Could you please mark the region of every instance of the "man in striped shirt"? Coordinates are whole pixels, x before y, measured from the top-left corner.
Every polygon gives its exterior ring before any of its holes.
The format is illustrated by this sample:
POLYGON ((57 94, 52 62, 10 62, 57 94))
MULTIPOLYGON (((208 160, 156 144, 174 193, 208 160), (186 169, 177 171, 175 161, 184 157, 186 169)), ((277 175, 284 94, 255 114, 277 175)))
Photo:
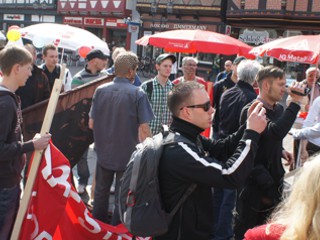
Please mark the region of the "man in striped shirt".
POLYGON ((162 125, 170 125, 171 119, 171 114, 167 106, 167 96, 169 92, 170 92, 174 85, 172 83, 169 79, 171 72, 172 66, 176 61, 176 56, 167 53, 159 55, 156 59, 156 68, 158 73, 155 78, 145 82, 140 86, 145 91, 147 95, 153 111, 155 118, 151 121, 149 125, 151 129, 153 135, 160 133, 162 125))

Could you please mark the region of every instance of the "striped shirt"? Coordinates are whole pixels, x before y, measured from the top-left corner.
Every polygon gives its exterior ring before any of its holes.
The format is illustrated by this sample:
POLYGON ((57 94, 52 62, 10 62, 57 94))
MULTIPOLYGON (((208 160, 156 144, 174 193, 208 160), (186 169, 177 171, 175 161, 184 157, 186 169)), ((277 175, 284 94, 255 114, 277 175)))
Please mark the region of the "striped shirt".
MULTIPOLYGON (((174 86, 170 80, 167 80, 165 86, 162 86, 159 82, 159 81, 156 76, 153 80, 153 88, 150 102, 155 118, 149 123, 153 136, 161 131, 162 125, 167 125, 169 126, 171 122, 171 113, 167 105, 167 96, 173 87, 174 86)), ((147 94, 148 96, 147 89, 147 84, 143 83, 141 87, 147 94)))
POLYGON ((92 81, 108 74, 105 70, 103 70, 94 74, 92 73, 85 67, 84 69, 83 69, 74 76, 71 83, 71 87, 72 89, 79 86, 92 81))

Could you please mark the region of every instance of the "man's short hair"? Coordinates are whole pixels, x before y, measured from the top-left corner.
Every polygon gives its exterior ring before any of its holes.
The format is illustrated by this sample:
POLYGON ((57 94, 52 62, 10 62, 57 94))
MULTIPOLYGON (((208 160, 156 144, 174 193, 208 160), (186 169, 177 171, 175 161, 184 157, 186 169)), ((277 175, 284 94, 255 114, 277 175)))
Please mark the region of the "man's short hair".
POLYGON ((57 47, 53 44, 48 44, 44 46, 42 50, 43 55, 46 56, 47 56, 48 49, 49 50, 53 50, 57 51, 57 47))
POLYGON ((122 76, 128 73, 129 69, 131 69, 133 70, 137 68, 139 63, 139 59, 138 59, 137 55, 132 52, 128 51, 125 52, 121 53, 120 53, 115 60, 114 64, 115 74, 116 75, 120 75, 122 76))
POLYGON ((275 79, 282 78, 280 79, 285 78, 285 74, 283 70, 278 67, 274 66, 270 65, 272 66, 267 66, 260 69, 257 75, 257 82, 260 89, 262 88, 262 85, 263 81, 267 80, 271 82, 269 83, 273 83, 271 81, 275 79))
POLYGON ((260 69, 262 69, 262 65, 259 62, 251 60, 244 60, 240 62, 237 68, 237 72, 238 80, 249 83, 251 86, 256 79, 257 74, 260 69))
POLYGON ((188 57, 184 57, 182 60, 182 66, 184 66, 187 62, 192 61, 196 63, 197 65, 198 63, 198 59, 193 57, 187 56, 188 57))
POLYGON ((188 81, 177 84, 170 92, 169 91, 167 102, 168 107, 172 114, 174 116, 178 117, 180 112, 180 109, 185 106, 192 104, 191 99, 192 101, 191 96, 192 96, 193 90, 200 89, 204 89, 204 85, 198 83, 194 81, 188 81))
POLYGON ((10 45, 12 46, 8 46, 1 50, 0 55, 0 68, 2 72, 5 76, 9 76, 12 70, 12 67, 16 64, 18 64, 22 66, 29 64, 33 62, 33 58, 30 52, 23 47, 15 45, 10 45))
POLYGON ((116 47, 113 51, 112 56, 112 60, 115 61, 115 60, 120 53, 126 52, 126 49, 123 47, 116 47))
POLYGON ((317 74, 316 77, 317 75, 317 79, 319 77, 320 73, 319 69, 316 67, 309 67, 306 71, 306 76, 310 75, 309 74, 309 73, 314 72, 318 73, 317 74))

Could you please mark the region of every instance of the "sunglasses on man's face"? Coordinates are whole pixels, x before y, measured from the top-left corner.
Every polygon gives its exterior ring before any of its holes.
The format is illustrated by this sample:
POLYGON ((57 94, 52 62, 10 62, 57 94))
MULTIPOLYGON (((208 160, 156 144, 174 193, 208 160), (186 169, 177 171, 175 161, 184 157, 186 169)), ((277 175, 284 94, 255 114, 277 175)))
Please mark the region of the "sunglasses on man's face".
MULTIPOLYGON (((209 100, 208 102, 207 102, 203 104, 194 105, 186 106, 184 107, 191 108, 201 108, 206 112, 208 112, 210 110, 211 106, 211 104, 209 100)), ((184 108, 182 107, 180 110, 181 110, 184 108)))

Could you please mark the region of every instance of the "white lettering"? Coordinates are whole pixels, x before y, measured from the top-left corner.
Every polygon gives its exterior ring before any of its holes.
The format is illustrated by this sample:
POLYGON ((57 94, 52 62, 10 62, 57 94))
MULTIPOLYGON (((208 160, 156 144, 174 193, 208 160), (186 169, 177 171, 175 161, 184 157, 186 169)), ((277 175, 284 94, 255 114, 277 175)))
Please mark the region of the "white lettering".
POLYGON ((44 231, 38 236, 33 240, 44 240, 44 239, 48 240, 52 240, 52 237, 48 232, 44 231))
POLYGON ((85 209, 84 215, 85 217, 85 221, 84 219, 80 217, 78 218, 80 225, 88 231, 92 233, 99 233, 101 230, 101 228, 97 222, 87 214, 89 213, 88 209, 85 209), (87 223, 92 227, 94 227, 90 229, 90 228, 86 226, 86 222, 87 223))
POLYGON ((64 190, 63 196, 67 198, 69 195, 71 187, 69 182, 67 181, 70 173, 70 167, 66 165, 62 165, 56 168, 52 169, 51 158, 51 151, 50 146, 48 146, 45 152, 45 154, 46 166, 42 169, 42 173, 43 177, 48 183, 52 188, 59 184, 65 187, 65 192, 64 190), (57 172, 62 172, 63 173, 59 176, 53 176, 52 172, 56 170, 60 170, 62 171, 55 171, 57 172))

